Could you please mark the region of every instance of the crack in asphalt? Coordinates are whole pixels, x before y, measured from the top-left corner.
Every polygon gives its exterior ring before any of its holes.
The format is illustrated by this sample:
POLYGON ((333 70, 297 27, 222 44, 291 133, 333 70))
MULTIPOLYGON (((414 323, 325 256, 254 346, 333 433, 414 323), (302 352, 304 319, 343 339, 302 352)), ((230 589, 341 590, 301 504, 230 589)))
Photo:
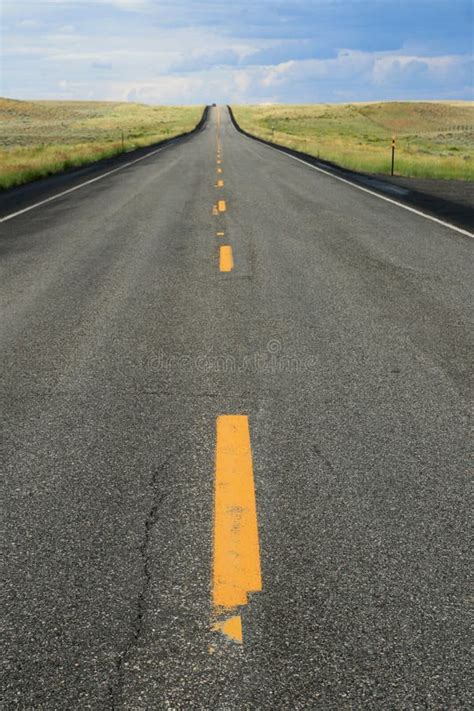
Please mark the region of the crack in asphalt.
POLYGON ((164 473, 171 459, 171 454, 152 474, 149 485, 152 492, 151 506, 146 517, 144 525, 144 534, 142 542, 138 549, 142 560, 143 578, 143 583, 136 601, 136 613, 131 624, 132 632, 129 641, 122 652, 118 656, 115 663, 115 681, 109 685, 109 693, 112 711, 117 711, 121 706, 124 677, 124 666, 129 658, 141 635, 146 606, 146 599, 151 580, 151 572, 149 566, 149 548, 152 530, 157 521, 158 510, 167 496, 167 491, 159 494, 157 487, 160 476, 164 473))
POLYGON ((335 473, 335 470, 333 465, 329 458, 324 454, 319 446, 320 445, 313 444, 313 450, 314 452, 317 456, 331 472, 335 473))

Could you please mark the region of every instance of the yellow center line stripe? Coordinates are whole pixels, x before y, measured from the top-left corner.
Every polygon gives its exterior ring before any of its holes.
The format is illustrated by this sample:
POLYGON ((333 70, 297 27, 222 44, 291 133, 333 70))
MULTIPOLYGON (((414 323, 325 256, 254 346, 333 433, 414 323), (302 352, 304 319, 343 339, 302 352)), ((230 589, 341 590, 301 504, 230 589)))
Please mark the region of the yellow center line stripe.
POLYGON ((219 258, 219 267, 221 272, 229 272, 233 270, 234 264, 232 249, 231 245, 223 245, 220 247, 219 258))
POLYGON ((219 212, 225 212, 226 210, 226 204, 225 200, 219 200, 218 203, 218 208, 219 212))
POLYGON ((217 168, 217 173, 221 174, 223 172, 222 168, 217 168))
POLYGON ((218 180, 217 183, 217 187, 224 187, 224 181, 222 180, 218 180))
POLYGON ((237 608, 248 603, 248 594, 262 589, 255 491, 248 416, 244 415, 222 415, 217 418, 216 432, 215 487, 214 512, 214 548, 212 597, 216 622, 213 627, 238 642, 242 642, 242 627, 237 608))
POLYGON ((224 231, 219 231, 215 233, 217 234, 216 235, 220 237, 222 237, 226 234, 225 233, 224 231))

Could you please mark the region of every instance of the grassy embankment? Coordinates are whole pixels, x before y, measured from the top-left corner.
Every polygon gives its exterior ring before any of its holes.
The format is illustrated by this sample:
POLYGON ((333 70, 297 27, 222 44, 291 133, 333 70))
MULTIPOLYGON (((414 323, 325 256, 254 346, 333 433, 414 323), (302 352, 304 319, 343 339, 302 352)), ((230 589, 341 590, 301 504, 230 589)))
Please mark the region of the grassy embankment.
POLYGON ((78 167, 100 159, 110 157, 136 147, 145 146, 190 130, 199 122, 204 107, 195 106, 185 107, 150 106, 129 103, 54 101, 21 101, 0 99, 0 189, 5 189, 74 167, 78 167), (122 145, 122 130, 125 139, 122 145))
POLYGON ((396 134, 396 152, 395 175, 448 179, 474 180, 474 102, 385 102, 380 103, 333 105, 284 105, 234 106, 233 110, 239 125, 250 133, 351 169, 370 173, 389 174, 391 163, 391 137, 396 134))

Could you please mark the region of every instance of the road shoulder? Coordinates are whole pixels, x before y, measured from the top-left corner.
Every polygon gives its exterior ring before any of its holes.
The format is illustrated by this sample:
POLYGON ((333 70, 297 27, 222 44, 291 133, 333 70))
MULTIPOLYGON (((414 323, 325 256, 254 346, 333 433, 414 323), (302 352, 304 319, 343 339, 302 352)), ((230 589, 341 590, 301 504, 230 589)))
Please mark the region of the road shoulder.
POLYGON ((331 162, 316 158, 310 155, 264 139, 247 132, 237 123, 231 107, 228 107, 233 126, 243 135, 290 155, 318 168, 405 205, 462 229, 470 232, 474 232, 474 184, 467 181, 436 180, 401 177, 392 177, 360 173, 343 168, 331 162))
POLYGON ((150 145, 126 152, 110 158, 97 161, 82 167, 55 174, 51 176, 0 192, 0 222, 13 213, 20 212, 33 205, 60 195, 63 191, 68 191, 108 173, 127 166, 128 164, 146 157, 151 154, 166 147, 189 139, 202 130, 207 123, 209 107, 206 106, 200 121, 191 131, 150 145))

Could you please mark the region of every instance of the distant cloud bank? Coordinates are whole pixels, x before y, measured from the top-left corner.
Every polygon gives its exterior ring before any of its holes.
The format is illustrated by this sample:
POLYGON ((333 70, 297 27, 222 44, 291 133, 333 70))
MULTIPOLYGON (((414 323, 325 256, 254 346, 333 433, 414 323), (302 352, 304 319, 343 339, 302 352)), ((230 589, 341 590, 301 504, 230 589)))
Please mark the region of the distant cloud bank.
POLYGON ((207 1, 177 0, 3 0, 2 44, 3 51, 1 95, 16 98, 101 99, 154 103, 255 102, 332 102, 401 99, 473 99, 472 8, 471 0, 297 0, 207 1))

